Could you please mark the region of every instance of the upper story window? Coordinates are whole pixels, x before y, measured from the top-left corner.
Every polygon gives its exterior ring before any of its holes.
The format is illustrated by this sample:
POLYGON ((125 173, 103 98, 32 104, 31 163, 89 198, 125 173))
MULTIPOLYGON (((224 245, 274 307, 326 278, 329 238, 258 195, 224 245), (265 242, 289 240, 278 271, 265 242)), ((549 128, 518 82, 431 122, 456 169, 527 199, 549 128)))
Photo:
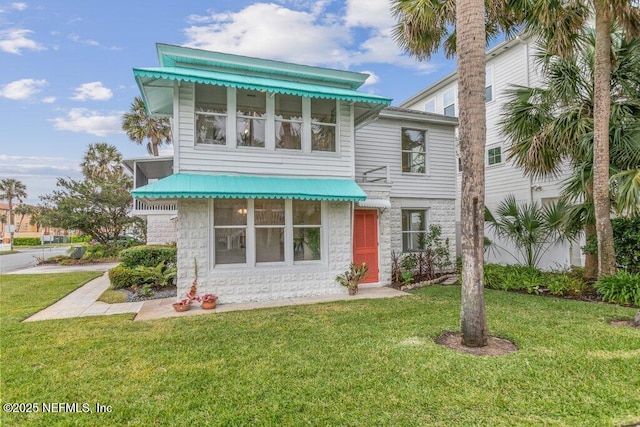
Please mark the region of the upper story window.
POLYGON ((196 95, 195 100, 196 142, 200 144, 205 144, 226 145, 227 100, 227 89, 221 86, 207 85, 202 85, 198 84, 195 91, 196 95))
POLYGON ((237 89, 236 94, 236 103, 237 107, 236 116, 236 126, 237 146, 261 147, 265 147, 266 109, 266 92, 253 91, 242 89, 237 89))
POLYGON ((486 69, 486 75, 485 98, 485 102, 488 102, 493 101, 493 83, 494 79, 493 72, 493 66, 488 66, 486 69))
POLYGON ((408 173, 426 173, 426 131, 424 130, 409 129, 403 128, 402 131, 402 171, 408 173))
POLYGON ((336 152, 336 135, 337 121, 336 112, 337 104, 335 100, 327 99, 311 98, 311 147, 312 151, 319 151, 336 152))
POLYGON ((502 158, 501 147, 499 146, 497 147, 489 148, 487 152, 487 164, 490 165, 498 164, 502 162, 502 158))
POLYGON ((301 150, 303 116, 302 111, 302 98, 298 96, 279 94, 275 94, 275 140, 276 148, 291 149, 301 150))
POLYGON ((424 111, 430 113, 435 113, 435 99, 429 99, 425 104, 424 111))
POLYGON ((443 105, 444 109, 443 114, 447 116, 455 117, 455 93, 454 88, 451 88, 445 92, 442 97, 443 99, 443 105))

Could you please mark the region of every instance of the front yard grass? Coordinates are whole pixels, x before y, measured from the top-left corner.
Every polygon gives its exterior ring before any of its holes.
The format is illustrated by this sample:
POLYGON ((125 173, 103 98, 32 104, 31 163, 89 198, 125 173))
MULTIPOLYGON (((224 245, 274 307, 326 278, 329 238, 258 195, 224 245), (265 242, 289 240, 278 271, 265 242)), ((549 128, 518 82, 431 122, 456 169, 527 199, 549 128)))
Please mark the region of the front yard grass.
POLYGON ((619 426, 640 421, 640 330, 607 325, 608 320, 632 317, 636 310, 617 306, 570 301, 487 290, 487 314, 490 333, 511 340, 521 348, 516 354, 499 357, 479 357, 456 353, 431 341, 443 331, 459 329, 460 287, 425 287, 411 296, 386 300, 364 300, 186 317, 132 323, 132 315, 94 317, 27 323, 19 322, 89 279, 80 274, 58 275, 37 281, 33 276, 0 276, 2 403, 87 402, 94 413, 2 414, 2 425, 34 426, 57 425, 398 425, 406 426, 531 425, 619 426), (112 406, 110 413, 95 413, 95 403, 112 406))

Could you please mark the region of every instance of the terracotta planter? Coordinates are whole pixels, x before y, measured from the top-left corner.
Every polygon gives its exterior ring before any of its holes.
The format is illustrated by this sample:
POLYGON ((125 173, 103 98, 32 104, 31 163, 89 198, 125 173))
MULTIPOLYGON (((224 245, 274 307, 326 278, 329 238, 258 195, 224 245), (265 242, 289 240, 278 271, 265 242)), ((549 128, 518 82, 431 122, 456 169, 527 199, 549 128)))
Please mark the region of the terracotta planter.
POLYGON ((216 308, 217 303, 215 302, 217 301, 203 301, 201 304, 201 308, 207 310, 216 308))
POLYGON ((190 309, 190 304, 173 303, 173 307, 176 312, 184 312, 190 309))

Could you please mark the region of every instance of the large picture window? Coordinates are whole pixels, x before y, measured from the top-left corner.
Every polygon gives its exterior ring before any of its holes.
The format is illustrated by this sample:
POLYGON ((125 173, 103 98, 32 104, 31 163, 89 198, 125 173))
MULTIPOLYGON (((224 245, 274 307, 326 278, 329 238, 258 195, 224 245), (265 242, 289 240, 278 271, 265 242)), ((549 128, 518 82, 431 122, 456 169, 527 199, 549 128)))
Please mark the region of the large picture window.
POLYGON ((237 145, 247 147, 265 147, 266 102, 266 93, 241 89, 237 89, 236 96, 237 111, 236 116, 237 126, 236 124, 237 145))
POLYGON ((337 126, 336 109, 337 105, 336 100, 311 98, 311 135, 312 151, 336 152, 336 130, 337 126))
POLYGON ((424 250, 424 240, 427 228, 427 214, 425 210, 413 210, 407 209, 402 211, 402 231, 403 251, 406 252, 424 250))
POLYGON ((285 200, 259 200, 254 201, 254 218, 255 230, 256 252, 256 263, 269 262, 283 262, 285 258, 284 244, 285 224, 285 200))
POLYGON ((196 143, 201 144, 226 145, 227 100, 227 89, 221 86, 205 85, 197 84, 195 91, 195 133, 196 143))
POLYGON ((408 129, 402 128, 402 171, 405 173, 426 173, 426 131, 413 129, 408 129))
POLYGON ((215 201, 214 210, 214 214, 215 264, 233 264, 246 263, 247 220, 247 203, 246 199, 219 199, 215 201))

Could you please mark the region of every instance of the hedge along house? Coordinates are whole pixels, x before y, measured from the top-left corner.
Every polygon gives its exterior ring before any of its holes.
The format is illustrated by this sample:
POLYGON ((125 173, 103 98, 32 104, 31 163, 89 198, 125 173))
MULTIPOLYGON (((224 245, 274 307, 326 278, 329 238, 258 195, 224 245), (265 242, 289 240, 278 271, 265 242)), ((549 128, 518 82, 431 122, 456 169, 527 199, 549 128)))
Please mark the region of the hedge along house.
MULTIPOLYGON (((159 44, 157 48, 160 66, 155 68, 135 68, 134 75, 150 115, 172 118, 174 146, 173 174, 133 190, 133 197, 149 205, 173 203, 177 208, 178 296, 185 295, 194 278, 197 262, 199 292, 216 293, 221 303, 251 301, 347 292, 335 282, 335 276, 345 271, 354 258, 353 234, 356 202, 365 201, 367 195, 355 181, 355 131, 376 116, 392 100, 356 91, 369 75, 159 44)), ((385 253, 373 257, 369 281, 380 286, 388 281, 388 277, 381 278, 377 268, 378 258, 390 256, 385 253)))

